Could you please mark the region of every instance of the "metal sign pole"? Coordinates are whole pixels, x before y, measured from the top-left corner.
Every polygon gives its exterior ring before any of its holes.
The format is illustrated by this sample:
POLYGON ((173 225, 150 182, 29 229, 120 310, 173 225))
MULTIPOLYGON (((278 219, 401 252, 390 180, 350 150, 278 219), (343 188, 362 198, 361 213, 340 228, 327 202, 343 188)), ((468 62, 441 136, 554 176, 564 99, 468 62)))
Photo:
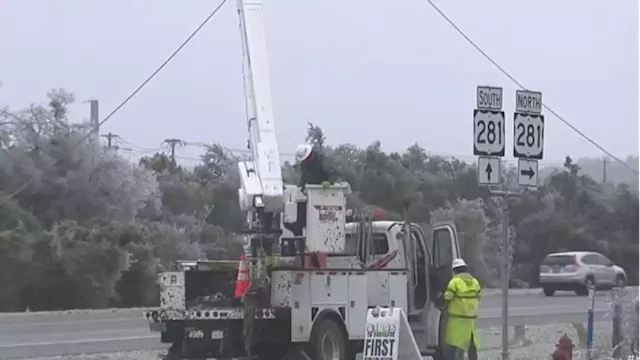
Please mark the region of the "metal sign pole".
POLYGON ((503 194, 503 207, 502 211, 503 221, 503 234, 502 271, 502 279, 501 283, 502 293, 502 360, 509 360, 508 342, 509 335, 508 316, 508 299, 509 277, 509 213, 508 194, 503 194))
POLYGON ((508 305, 508 297, 510 265, 509 250, 510 246, 509 233, 509 214, 510 216, 509 201, 509 197, 520 197, 519 193, 513 192, 506 190, 491 190, 490 191, 491 196, 502 197, 503 201, 502 207, 503 227, 502 252, 501 263, 502 316, 502 360, 509 360, 509 350, 508 346, 509 338, 508 305))

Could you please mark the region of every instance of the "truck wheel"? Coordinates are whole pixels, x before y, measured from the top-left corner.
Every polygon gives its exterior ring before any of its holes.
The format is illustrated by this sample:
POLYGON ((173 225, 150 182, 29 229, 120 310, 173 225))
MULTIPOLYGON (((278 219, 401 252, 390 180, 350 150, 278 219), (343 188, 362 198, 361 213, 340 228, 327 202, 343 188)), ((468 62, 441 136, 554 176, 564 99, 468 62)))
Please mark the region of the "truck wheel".
POLYGON ((311 336, 311 348, 312 358, 315 360, 346 360, 346 352, 347 348, 346 344, 346 340, 343 332, 339 325, 333 320, 328 318, 326 318, 314 326, 311 336))
POLYGON ((181 358, 182 356, 182 342, 174 342, 168 350, 168 351, 165 357, 164 355, 164 360, 177 360, 181 358))

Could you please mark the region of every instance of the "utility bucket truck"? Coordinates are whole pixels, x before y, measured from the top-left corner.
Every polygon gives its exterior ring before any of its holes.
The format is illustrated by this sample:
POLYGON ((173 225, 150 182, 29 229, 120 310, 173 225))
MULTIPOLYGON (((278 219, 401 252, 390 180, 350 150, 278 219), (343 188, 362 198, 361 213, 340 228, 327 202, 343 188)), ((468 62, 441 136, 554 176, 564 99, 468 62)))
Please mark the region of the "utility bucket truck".
POLYGON ((366 214, 350 215, 346 207, 346 197, 352 191, 348 183, 297 186, 283 184, 271 104, 269 73, 261 0, 239 0, 238 5, 244 62, 244 84, 252 160, 238 163, 241 179, 239 194, 240 208, 248 214, 245 247, 250 284, 242 297, 234 296, 239 263, 235 261, 176 261, 172 270, 158 274, 161 307, 145 312, 150 329, 161 333, 161 342, 171 344, 165 359, 273 359, 352 360, 363 348, 368 309, 378 306, 402 308, 407 315, 411 330, 422 354, 441 359, 442 319, 437 294, 445 291, 453 259, 460 257, 456 231, 452 222, 435 225, 425 233, 420 226, 406 222, 379 221, 366 214))

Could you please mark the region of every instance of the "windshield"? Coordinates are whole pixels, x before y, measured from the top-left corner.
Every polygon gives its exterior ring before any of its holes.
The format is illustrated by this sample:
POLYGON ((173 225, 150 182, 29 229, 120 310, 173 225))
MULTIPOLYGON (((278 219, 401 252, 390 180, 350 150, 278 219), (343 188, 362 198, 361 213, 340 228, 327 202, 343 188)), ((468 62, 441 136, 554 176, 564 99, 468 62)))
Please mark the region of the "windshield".
MULTIPOLYGON (((378 255, 385 254, 389 252, 388 238, 386 233, 373 233, 373 240, 372 238, 373 248, 372 255, 378 255)), ((357 253, 357 246, 358 248, 357 238, 356 234, 352 233, 346 233, 345 236, 346 245, 345 250, 345 254, 353 255, 357 253)))
POLYGON ((563 266, 573 264, 575 264, 575 256, 573 255, 549 255, 543 260, 542 265, 558 265, 563 266))

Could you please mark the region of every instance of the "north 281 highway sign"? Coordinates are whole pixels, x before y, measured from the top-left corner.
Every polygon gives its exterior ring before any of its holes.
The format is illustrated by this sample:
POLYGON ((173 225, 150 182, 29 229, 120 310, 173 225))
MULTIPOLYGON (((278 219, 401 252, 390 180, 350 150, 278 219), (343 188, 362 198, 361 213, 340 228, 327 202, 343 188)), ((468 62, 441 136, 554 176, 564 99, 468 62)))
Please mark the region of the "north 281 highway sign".
POLYGON ((503 111, 474 109, 474 155, 495 156, 504 156, 505 150, 505 116, 503 111))
POLYGON ((517 113, 514 113, 514 123, 513 156, 517 158, 535 159, 540 160, 543 158, 544 139, 544 115, 538 114, 531 114, 517 113))

